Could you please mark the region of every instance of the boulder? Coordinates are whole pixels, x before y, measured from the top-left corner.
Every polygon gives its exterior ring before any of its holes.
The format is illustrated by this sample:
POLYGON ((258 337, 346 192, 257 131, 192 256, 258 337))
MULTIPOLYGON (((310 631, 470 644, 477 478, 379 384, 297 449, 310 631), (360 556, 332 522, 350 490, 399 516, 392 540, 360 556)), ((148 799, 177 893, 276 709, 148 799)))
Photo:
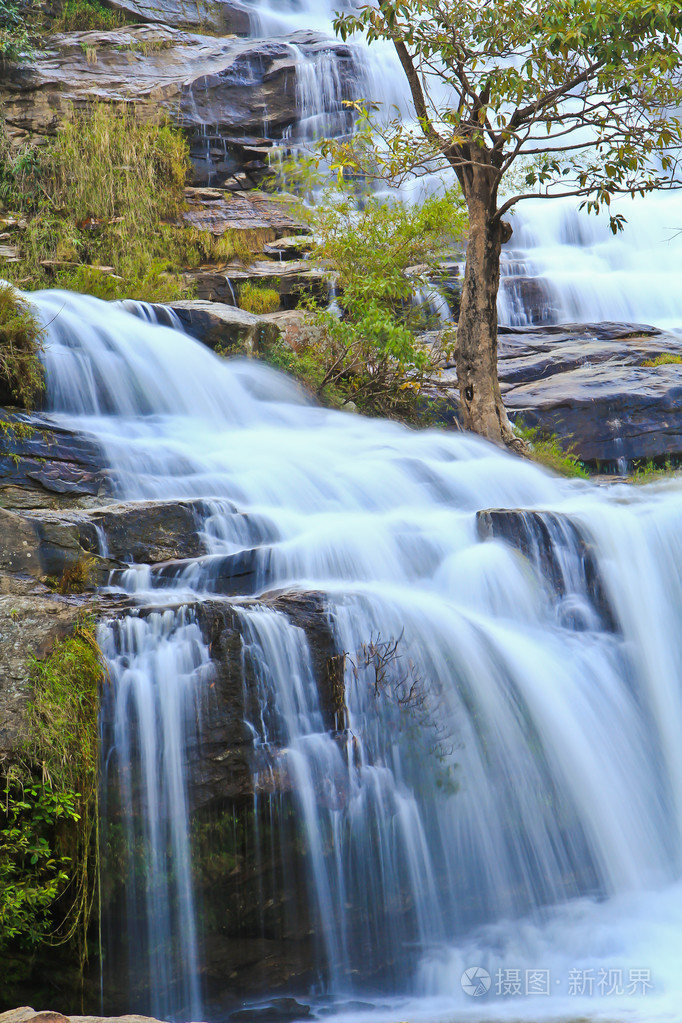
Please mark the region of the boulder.
MULTIPOLYGON (((682 357, 682 337, 664 333, 651 326, 622 323, 573 324, 538 327, 500 327, 498 338, 498 369, 505 406, 512 420, 548 433, 554 433, 583 460, 594 465, 612 469, 639 460, 682 457, 682 363, 649 368, 642 364, 666 353, 682 357)), ((433 387, 443 407, 455 410, 458 396, 454 361, 447 361, 433 387)), ((441 335, 437 333, 425 337, 431 343, 441 335)))
POLYGON ((228 232, 237 233, 254 251, 288 233, 293 229, 303 231, 306 227, 296 218, 295 197, 267 195, 256 191, 229 192, 222 189, 193 189, 186 189, 186 209, 183 214, 183 220, 192 227, 210 232, 218 237, 228 232))
POLYGON ((82 507, 109 495, 112 490, 112 481, 105 465, 103 452, 92 438, 66 429, 48 415, 23 413, 10 409, 0 409, 0 508, 16 509, 82 507))
POLYGON ((240 289, 246 284, 273 290, 279 294, 282 305, 288 308, 295 308, 303 294, 320 297, 329 291, 329 274, 305 261, 258 261, 248 266, 230 266, 222 270, 200 270, 184 275, 195 285, 198 298, 214 302, 239 304, 240 289))
POLYGON ((257 316, 223 302, 203 300, 182 300, 172 303, 169 307, 178 317, 185 331, 211 349, 244 354, 257 352, 261 345, 273 342, 281 334, 277 322, 266 316, 257 316))

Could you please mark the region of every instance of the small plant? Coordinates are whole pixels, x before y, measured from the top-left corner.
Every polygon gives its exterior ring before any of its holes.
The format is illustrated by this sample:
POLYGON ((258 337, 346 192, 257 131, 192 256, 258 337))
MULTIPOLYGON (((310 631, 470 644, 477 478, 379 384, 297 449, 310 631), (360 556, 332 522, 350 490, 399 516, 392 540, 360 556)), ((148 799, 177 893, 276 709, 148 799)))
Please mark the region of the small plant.
POLYGON ((44 391, 44 374, 40 356, 43 350, 44 331, 31 307, 11 285, 0 281, 0 399, 31 410, 44 391))
POLYGON ((153 303, 167 303, 192 296, 191 288, 177 275, 167 271, 167 262, 155 260, 146 273, 127 278, 104 272, 95 267, 81 265, 72 270, 61 271, 56 275, 55 282, 59 287, 110 301, 114 300, 131 299, 153 303))
POLYGON ((571 478, 589 479, 589 472, 570 447, 564 448, 559 438, 554 434, 543 433, 538 427, 526 427, 520 424, 515 424, 514 429, 516 436, 527 442, 530 458, 559 475, 571 478))
POLYGON ((248 281, 239 287, 239 304, 241 308, 248 312, 260 315, 274 312, 280 308, 280 295, 275 289, 257 286, 248 281))
POLYGON ((76 561, 69 564, 64 568, 61 576, 54 586, 55 590, 61 595, 80 594, 93 587, 93 577, 96 566, 95 559, 82 557, 76 561))
POLYGON ((664 353, 652 359, 643 361, 641 365, 648 368, 657 368, 661 366, 667 365, 682 364, 682 355, 669 353, 664 353))

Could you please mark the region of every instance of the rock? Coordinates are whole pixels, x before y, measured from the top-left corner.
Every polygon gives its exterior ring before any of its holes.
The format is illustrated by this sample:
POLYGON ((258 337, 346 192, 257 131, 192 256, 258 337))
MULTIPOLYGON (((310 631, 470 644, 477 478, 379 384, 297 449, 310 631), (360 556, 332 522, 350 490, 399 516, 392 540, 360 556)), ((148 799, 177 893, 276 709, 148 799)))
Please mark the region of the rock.
POLYGON ((0 1013, 0 1023, 25 1023, 35 1015, 35 1010, 27 1005, 0 1013))
POLYGON ((233 34, 247 36, 251 33, 251 18, 247 6, 236 0, 104 0, 105 6, 124 13, 137 22, 149 22, 181 29, 192 29, 200 31, 209 31, 219 36, 233 34))
POLYGON ((588 629, 604 629, 617 632, 616 619, 603 586, 589 537, 583 535, 573 521, 563 515, 547 512, 512 510, 486 510, 477 513, 478 536, 483 540, 492 539, 502 540, 511 545, 527 558, 554 598, 557 615, 561 623, 575 630, 588 629))
POLYGON ((169 307, 179 318, 183 328, 186 332, 213 350, 217 348, 243 354, 257 352, 262 345, 275 341, 281 332, 277 322, 266 316, 258 316, 224 303, 204 300, 183 300, 172 303, 169 307))
MULTIPOLYGON (((682 457, 682 364, 647 368, 641 364, 665 352, 682 356, 682 337, 663 333, 652 326, 621 323, 597 324, 572 324, 543 327, 500 327, 498 338, 498 369, 505 406, 512 419, 547 433, 556 433, 566 446, 571 446, 580 459, 596 466, 613 467, 636 460, 682 457)), ((443 405, 443 421, 449 421, 448 404, 456 420, 458 399, 455 365, 449 360, 438 379, 433 382, 433 391, 443 405)), ((440 332, 426 337, 427 341, 440 338, 440 332)))
POLYGON ((217 189, 186 189, 187 208, 183 214, 184 221, 197 229, 209 231, 218 237, 229 231, 241 234, 247 243, 254 242, 254 248, 259 248, 265 243, 274 241, 282 235, 290 233, 292 229, 301 231, 305 228, 297 219, 295 213, 295 199, 285 196, 269 196, 251 191, 232 193, 217 189), (210 191, 210 198, 205 194, 210 191))
POLYGON ((33 529, 40 543, 39 556, 44 574, 58 576, 66 565, 85 556, 95 556, 106 572, 122 564, 154 564, 180 558, 195 558, 205 553, 205 547, 197 531, 199 516, 204 507, 201 501, 145 502, 113 503, 100 508, 79 512, 32 512, 22 516, 26 525, 33 529))
POLYGON ((115 1017, 89 1016, 76 1015, 66 1016, 54 1011, 45 1011, 37 1012, 29 1007, 21 1007, 0 1014, 0 1023, 165 1023, 153 1017, 131 1014, 115 1017))
POLYGON ((228 1018, 233 1023, 284 1023, 284 1021, 293 1021, 309 1017, 311 1013, 310 1006, 301 1004, 295 998, 274 998, 265 1005, 247 1007, 232 1012, 228 1018))
POLYGON ((265 245, 263 249, 265 255, 275 259, 286 260, 299 260, 310 250, 311 244, 310 237, 305 235, 294 235, 284 237, 265 245))
POLYGON ((5 118, 18 128, 38 134, 51 133, 72 110, 84 110, 95 101, 126 103, 141 121, 157 118, 160 110, 166 110, 180 126, 188 131, 198 180, 207 182, 216 174, 222 180, 242 168, 245 155, 222 141, 222 136, 235 136, 235 124, 245 136, 280 138, 298 121, 297 65, 302 61, 333 61, 340 93, 330 101, 335 111, 343 99, 357 98, 357 73, 352 46, 307 31, 279 40, 223 38, 186 32, 163 25, 137 25, 110 31, 89 31, 50 36, 32 63, 21 67, 0 82, 0 102, 5 118))
POLYGON ((81 507, 111 493, 111 479, 104 465, 104 454, 91 438, 66 429, 47 415, 19 413, 15 410, 0 409, 0 507, 11 509, 81 507), (14 423, 22 424, 24 430, 18 433, 12 429, 14 423))
POLYGON ((314 267, 304 261, 258 261, 248 267, 235 266, 219 271, 200 270, 184 275, 195 284, 198 298, 214 302, 239 302, 240 287, 246 284, 274 290, 279 294, 281 303, 289 308, 294 308, 303 294, 320 297, 329 291, 329 275, 324 271, 314 267))

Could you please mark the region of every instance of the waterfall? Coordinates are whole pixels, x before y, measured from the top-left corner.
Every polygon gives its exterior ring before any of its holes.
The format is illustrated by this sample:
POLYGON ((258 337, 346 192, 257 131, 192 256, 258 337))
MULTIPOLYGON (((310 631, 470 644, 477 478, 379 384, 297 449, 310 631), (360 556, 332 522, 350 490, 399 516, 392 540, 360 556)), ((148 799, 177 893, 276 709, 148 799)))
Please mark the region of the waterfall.
POLYGON ((102 642, 112 676, 105 738, 108 824, 132 851, 128 903, 113 926, 128 918, 129 996, 133 1005, 175 1018, 200 1018, 205 938, 193 881, 191 769, 202 731, 210 726, 210 653, 195 616, 208 598, 229 605, 236 564, 247 565, 251 601, 234 603, 245 668, 255 695, 244 716, 261 774, 254 782, 250 841, 260 864, 286 851, 286 871, 271 870, 252 899, 267 915, 280 885, 295 892, 282 909, 282 930, 311 953, 307 989, 331 999, 372 998, 377 1018, 442 1018, 445 1013, 590 1018, 673 1019, 681 992, 674 940, 679 942, 682 814, 682 600, 679 484, 633 490, 558 479, 470 435, 418 430, 317 407, 289 380, 255 361, 223 361, 189 337, 88 297, 41 291, 30 296, 47 327, 46 360, 50 414, 56 423, 94 435, 111 468, 117 500, 195 499, 205 555, 167 571, 139 567, 111 582, 134 596, 139 610, 103 627, 102 642), (322 594, 334 648, 342 666, 345 698, 332 723, 322 706, 309 636, 280 609, 258 601, 258 595, 283 589, 322 594), (513 973, 551 977, 551 998, 513 988, 513 973), (486 998, 471 998, 460 978, 479 967, 492 978, 486 998), (609 999, 598 981, 619 971, 609 999), (505 526, 504 508, 523 513, 511 517, 518 539, 505 526), (583 992, 569 986, 580 972, 583 992))

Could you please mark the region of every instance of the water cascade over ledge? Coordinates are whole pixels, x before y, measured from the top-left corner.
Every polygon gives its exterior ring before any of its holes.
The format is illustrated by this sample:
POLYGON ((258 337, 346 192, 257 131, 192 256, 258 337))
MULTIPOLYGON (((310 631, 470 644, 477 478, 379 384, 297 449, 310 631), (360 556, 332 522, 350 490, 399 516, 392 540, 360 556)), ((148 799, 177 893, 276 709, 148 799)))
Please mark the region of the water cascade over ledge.
MULTIPOLYGON (((31 296, 48 328, 46 355, 50 415, 54 421, 91 436, 103 450, 117 500, 196 500, 197 528, 209 553, 163 570, 137 565, 112 577, 112 586, 134 595, 138 609, 102 627, 101 640, 113 676, 104 730, 104 774, 111 792, 104 826, 130 850, 127 898, 110 930, 129 928, 127 978, 130 1008, 184 1020, 219 1017, 221 1005, 202 1003, 208 905, 198 897, 189 774, 212 715, 213 653, 197 622, 207 604, 233 606, 245 675, 253 684, 243 723, 261 767, 253 788, 254 856, 263 862, 287 851, 273 887, 293 888, 285 930, 313 946, 305 986, 289 993, 333 1000, 340 1011, 378 1018, 507 1017, 674 1019, 682 990, 675 952, 681 919, 682 747, 682 542, 679 535, 682 492, 678 484, 638 491, 562 481, 469 435, 406 428, 314 406, 289 379, 254 361, 223 361, 181 332, 147 322, 92 298, 46 291, 31 296), (344 690, 333 724, 324 711, 308 634, 276 606, 259 603, 261 593, 293 590, 322 599, 344 690), (491 989, 479 999, 462 985, 465 970, 487 970, 491 989), (235 565, 249 562, 248 586, 234 599, 235 565), (346 1001, 359 996, 376 1006, 361 1010, 346 1001)), ((263 942, 273 893, 262 880, 263 942)))

